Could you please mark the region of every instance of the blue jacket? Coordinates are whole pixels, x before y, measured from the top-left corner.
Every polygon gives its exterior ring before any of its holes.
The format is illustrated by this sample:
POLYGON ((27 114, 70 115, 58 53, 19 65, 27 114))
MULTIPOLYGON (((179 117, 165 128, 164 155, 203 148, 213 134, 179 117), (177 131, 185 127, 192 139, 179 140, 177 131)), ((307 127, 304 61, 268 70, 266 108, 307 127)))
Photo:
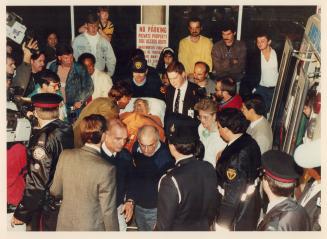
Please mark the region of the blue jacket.
MULTIPOLYGON (((66 97, 66 104, 68 107, 73 106, 74 103, 80 101, 84 101, 84 102, 93 94, 94 88, 93 82, 90 76, 84 67, 78 63, 74 62, 68 74, 66 81, 65 93, 66 97)), ((50 66, 49 69, 56 73, 57 73, 58 69, 58 65, 59 66, 57 62, 53 62, 50 66)))
MULTIPOLYGON (((111 77, 114 73, 116 64, 116 58, 112 47, 109 41, 108 41, 100 35, 96 47, 96 52, 95 56, 96 60, 95 67, 96 68, 101 71, 104 71, 105 67, 107 67, 108 73, 111 77)), ((85 33, 78 35, 74 40, 72 46, 74 50, 74 55, 76 61, 80 55, 84 53, 92 53, 91 48, 91 46, 88 40, 85 35, 87 33, 85 33)))
POLYGON ((138 150, 140 144, 136 141, 133 146, 132 153, 134 164, 132 171, 131 178, 131 194, 136 204, 144 208, 157 208, 158 184, 159 180, 164 173, 170 168, 174 166, 174 162, 166 145, 162 142, 160 147, 153 156, 149 157, 145 156, 142 152, 138 150))

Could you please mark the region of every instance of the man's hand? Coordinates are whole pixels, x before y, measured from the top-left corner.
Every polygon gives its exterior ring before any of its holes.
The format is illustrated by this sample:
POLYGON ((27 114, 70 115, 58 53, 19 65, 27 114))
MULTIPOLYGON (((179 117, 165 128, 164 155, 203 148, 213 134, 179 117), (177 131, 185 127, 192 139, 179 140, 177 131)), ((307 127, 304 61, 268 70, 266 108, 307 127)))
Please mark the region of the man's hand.
POLYGON ((133 215, 133 213, 134 207, 133 202, 129 201, 126 201, 123 206, 121 212, 121 214, 124 214, 126 223, 128 223, 131 219, 133 215))
POLYGON ((30 63, 32 53, 31 50, 39 51, 37 50, 39 50, 38 46, 38 42, 32 38, 33 39, 30 39, 28 43, 23 42, 22 47, 22 48, 24 55, 23 59, 25 63, 31 64, 30 63))
POLYGON ((19 220, 13 216, 11 220, 11 227, 14 227, 16 225, 22 225, 25 223, 19 220))
POLYGON ((73 108, 74 106, 74 110, 81 108, 82 104, 82 102, 80 101, 76 102, 75 101, 73 108))

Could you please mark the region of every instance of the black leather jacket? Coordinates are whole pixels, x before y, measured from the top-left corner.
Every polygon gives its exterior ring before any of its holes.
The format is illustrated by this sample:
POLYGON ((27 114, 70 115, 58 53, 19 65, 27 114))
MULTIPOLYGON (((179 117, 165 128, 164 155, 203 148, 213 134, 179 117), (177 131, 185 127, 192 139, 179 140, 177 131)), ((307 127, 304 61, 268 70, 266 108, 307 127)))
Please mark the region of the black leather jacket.
POLYGON ((251 136, 245 133, 235 141, 224 149, 219 160, 218 161, 216 167, 219 189, 221 197, 221 204, 219 208, 219 215, 216 222, 221 226, 226 227, 230 230, 255 230, 260 213, 261 208, 258 181, 259 171, 258 169, 261 167, 261 155, 259 146, 251 136), (254 192, 245 194, 250 186, 254 188, 254 192), (257 183, 254 185, 255 179, 257 183))
POLYGON ((14 214, 16 218, 26 223, 31 221, 33 213, 47 206, 49 206, 49 200, 52 200, 49 196, 49 187, 51 186, 57 163, 60 153, 67 148, 73 148, 73 131, 71 126, 64 122, 58 119, 56 119, 40 129, 35 129, 29 143, 28 154, 28 173, 26 176, 26 184, 23 197, 14 214))
POLYGON ((179 161, 176 165, 176 167, 170 170, 163 176, 159 182, 158 202, 157 213, 157 222, 155 230, 164 231, 209 231, 211 222, 212 223, 215 216, 218 202, 218 193, 216 188, 217 182, 215 171, 211 164, 205 161, 198 161, 193 156, 179 161))
POLYGON ((257 230, 260 231, 310 231, 311 229, 310 220, 308 215, 305 209, 293 200, 288 198, 275 206, 271 209, 260 223, 257 230))

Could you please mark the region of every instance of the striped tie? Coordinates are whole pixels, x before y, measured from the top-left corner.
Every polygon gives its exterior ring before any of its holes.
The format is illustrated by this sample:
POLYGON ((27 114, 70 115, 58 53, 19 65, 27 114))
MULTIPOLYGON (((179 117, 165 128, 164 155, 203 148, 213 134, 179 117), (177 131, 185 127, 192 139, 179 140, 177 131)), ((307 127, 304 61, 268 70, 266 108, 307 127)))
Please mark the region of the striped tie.
POLYGON ((179 108, 180 96, 180 89, 178 89, 178 91, 174 106, 174 112, 177 113, 179 112, 179 108))

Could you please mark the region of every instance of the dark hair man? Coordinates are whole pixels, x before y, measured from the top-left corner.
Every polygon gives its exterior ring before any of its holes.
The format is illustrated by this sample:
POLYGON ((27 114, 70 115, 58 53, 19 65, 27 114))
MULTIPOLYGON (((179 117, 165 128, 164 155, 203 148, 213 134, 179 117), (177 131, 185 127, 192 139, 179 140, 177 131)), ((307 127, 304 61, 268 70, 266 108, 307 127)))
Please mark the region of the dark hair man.
POLYGON ((59 200, 54 200, 49 193, 49 188, 52 182, 59 156, 63 149, 69 148, 73 148, 73 131, 71 126, 64 122, 58 119, 59 115, 59 103, 63 100, 60 96, 56 94, 47 93, 35 94, 31 99, 35 108, 35 115, 38 120, 40 128, 33 131, 29 144, 29 148, 28 173, 26 177, 26 185, 23 197, 20 203, 16 208, 12 222, 12 225, 16 224, 27 223, 27 230, 36 231, 52 231, 56 230, 57 217, 60 203, 59 200))
POLYGON ((255 230, 259 218, 261 206, 261 200, 259 192, 259 169, 261 165, 261 155, 259 146, 253 138, 246 133, 249 123, 240 110, 233 108, 227 108, 217 113, 217 124, 220 136, 223 140, 227 142, 227 146, 223 151, 217 163, 216 168, 218 179, 218 188, 221 198, 221 204, 219 210, 219 215, 217 219, 217 229, 221 228, 236 231, 248 231, 255 230))
POLYGON ((57 231, 75 231, 79 230, 88 231, 118 231, 118 223, 116 205, 116 170, 114 166, 107 162, 101 157, 100 148, 105 136, 104 135, 107 128, 106 124, 106 120, 103 116, 94 114, 84 118, 80 124, 82 141, 84 145, 82 148, 66 150, 61 154, 58 162, 56 171, 50 193, 58 198, 62 198, 62 205, 58 216, 57 231), (81 215, 87 215, 82 218, 81 215))
POLYGON ((73 123, 78 116, 88 98, 93 94, 94 88, 93 82, 90 76, 87 72, 84 66, 74 61, 73 54, 73 50, 71 46, 66 44, 57 46, 57 53, 58 61, 54 62, 50 65, 49 69, 58 74, 60 79, 61 87, 60 89, 65 103, 67 107, 68 113, 68 118, 69 122, 73 123), (74 112, 74 115, 69 113, 74 112))
POLYGON ((263 184, 263 188, 268 197, 269 201, 267 212, 263 219, 258 226, 257 231, 307 231, 311 230, 310 219, 305 209, 289 197, 294 193, 297 180, 300 176, 296 169, 296 166, 293 157, 284 152, 275 150, 271 150, 262 155, 262 161, 264 173, 262 184, 263 184))
POLYGON ((17 86, 24 89, 23 96, 29 95, 34 89, 36 84, 38 83, 36 79, 36 75, 44 69, 45 63, 45 57, 44 53, 39 51, 38 42, 33 39, 29 40, 31 41, 22 44, 23 56, 23 62, 18 66, 16 70, 16 74, 12 82, 13 87, 17 86))
POLYGON ((185 70, 186 74, 192 76, 193 74, 194 64, 198 61, 202 61, 209 65, 210 71, 212 67, 211 51, 212 49, 212 43, 210 39, 201 35, 202 26, 200 18, 193 17, 188 20, 188 28, 190 35, 180 40, 179 45, 178 56, 178 60, 185 66, 185 70))
POLYGON ((278 64, 279 58, 276 53, 276 52, 271 46, 272 41, 270 35, 265 31, 261 31, 256 34, 256 42, 257 48, 255 52, 248 57, 246 85, 249 91, 254 92, 262 96, 264 100, 266 113, 269 112, 274 92, 275 87, 277 83, 278 77, 278 64))
POLYGON ((260 95, 254 94, 255 95, 248 96, 243 103, 242 108, 242 112, 248 121, 249 120, 251 123, 246 132, 253 137, 259 145, 261 153, 262 154, 271 149, 273 141, 273 135, 272 130, 270 124, 264 116, 265 114, 265 105, 263 99, 260 95))
POLYGON ((215 74, 218 78, 229 77, 233 78, 237 83, 237 92, 239 92, 240 82, 244 78, 245 74, 246 54, 247 49, 245 43, 241 41, 235 39, 236 33, 236 28, 232 22, 224 22, 222 29, 222 40, 215 43, 212 49, 211 56, 212 56, 213 68, 215 74))
POLYGON ((177 61, 170 64, 167 68, 167 72, 170 83, 167 90, 166 97, 166 115, 174 112, 189 116, 193 118, 195 117, 194 106, 198 102, 198 97, 197 93, 199 87, 195 84, 187 80, 184 65, 178 61, 177 61))
POLYGON ((204 147, 200 141, 197 131, 197 122, 190 117, 178 114, 175 114, 168 117, 166 135, 168 139, 169 149, 176 162, 176 166, 162 177, 159 182, 157 223, 155 229, 161 231, 209 231, 214 219, 218 205, 217 184, 217 179, 214 169, 210 163, 206 161, 202 161, 204 147))
POLYGON ((86 67, 87 70, 92 79, 94 87, 94 91, 91 98, 93 100, 99 97, 106 97, 112 86, 113 85, 111 77, 107 74, 106 73, 95 68, 96 58, 90 53, 84 53, 78 58, 78 62, 86 67))
POLYGON ((96 99, 91 101, 82 111, 73 126, 74 132, 74 141, 75 147, 81 147, 82 145, 80 134, 80 130, 79 125, 82 119, 87 116, 93 114, 99 114, 105 117, 107 121, 114 119, 119 117, 119 110, 124 109, 131 99, 132 93, 130 85, 126 82, 120 81, 113 86, 108 94, 108 97, 100 97, 96 99))
POLYGON ((109 76, 111 76, 114 74, 116 63, 116 58, 113 50, 111 45, 109 41, 98 33, 98 16, 95 14, 89 13, 86 18, 86 32, 79 35, 74 39, 72 44, 74 51, 74 56, 76 60, 82 54, 87 52, 92 54, 96 57, 96 61, 95 66, 99 71, 104 71, 106 66, 109 76))
POLYGON ((241 109, 242 105, 242 99, 236 92, 236 85, 235 81, 231 78, 229 77, 225 77, 227 78, 218 79, 216 83, 216 95, 215 95, 218 102, 218 111, 220 111, 223 109, 228 108, 232 108, 241 109))

